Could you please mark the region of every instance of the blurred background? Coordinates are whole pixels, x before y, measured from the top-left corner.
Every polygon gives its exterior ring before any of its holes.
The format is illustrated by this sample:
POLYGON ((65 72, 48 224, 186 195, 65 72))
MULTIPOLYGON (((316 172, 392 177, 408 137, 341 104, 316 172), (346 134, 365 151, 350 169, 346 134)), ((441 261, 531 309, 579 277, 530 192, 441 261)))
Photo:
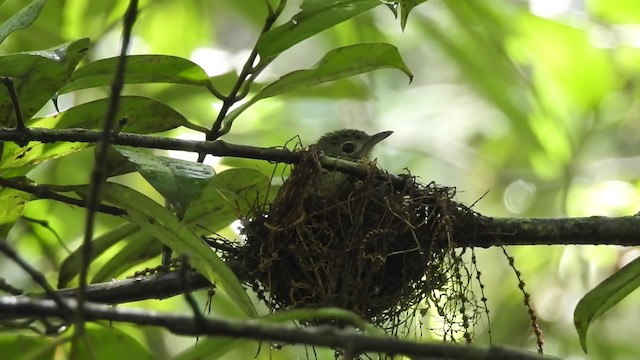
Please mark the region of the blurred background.
MULTIPOLYGON (((381 6, 307 40, 285 52, 257 80, 266 84, 289 72, 313 66, 331 48, 364 42, 388 42, 397 46, 414 77, 411 83, 399 71, 383 70, 284 96, 263 100, 239 117, 224 141, 260 146, 281 146, 297 136, 307 145, 329 130, 354 127, 370 132, 393 130, 394 134, 377 147, 377 161, 391 173, 410 172, 424 181, 457 187, 457 200, 490 217, 569 217, 599 215, 614 216, 630 215, 640 211, 640 2, 633 0, 529 0, 456 1, 431 0, 414 8, 404 32, 388 8, 381 6)), ((593 324, 588 336, 589 356, 582 353, 572 321, 575 304, 587 291, 640 254, 639 249, 604 246, 508 247, 524 279, 545 338, 546 352, 570 359, 636 359, 640 350, 640 292, 635 292, 593 324)), ((253 47, 265 15, 263 0, 142 1, 131 54, 169 54, 188 58, 204 68, 222 92, 226 91, 253 47)), ((127 5, 126 1, 50 0, 33 26, 10 36, 0 47, 0 54, 48 48, 83 37, 90 37, 93 45, 85 62, 113 56, 119 52, 120 19, 127 5)), ((500 249, 477 250, 489 307, 493 343, 535 350, 535 339, 516 279, 500 249)), ((163 84, 127 86, 125 93, 143 94, 171 105, 191 121, 209 127, 221 106, 204 89, 163 84)), ((51 231, 23 221, 9 234, 18 248, 39 269, 51 272, 54 284, 56 266, 67 254, 51 231)), ((68 248, 78 247, 83 231, 83 211, 49 201, 29 202, 24 215, 37 219, 46 218, 68 248), (78 223, 67 221, 76 215, 78 223)), ((91 151, 85 150, 36 168, 29 176, 41 182, 65 184, 88 183, 91 151)), ((194 344, 194 339, 170 336, 156 329, 124 329, 137 334, 158 358, 171 356, 194 344)), ((106 88, 85 90, 61 96, 60 109, 108 95, 106 88)), ((256 160, 206 159, 219 170, 237 166, 259 168, 270 174, 271 165, 256 160)), ((305 356, 311 349, 289 347, 269 354, 264 343, 260 358, 286 359, 305 356)), ((144 305, 162 310, 187 309, 181 298, 162 302, 147 301, 144 305)), ((27 2, 8 0, 0 9, 0 21, 5 21, 27 2)), ((225 355, 229 358, 253 357, 258 350, 256 342, 225 355)), ((28 283, 28 278, 7 261, 1 261, 0 270, 28 283)), ((164 135, 203 139, 200 133, 177 129, 164 135)), ((98 233, 112 228, 119 221, 101 216, 98 233)), ((289 1, 283 21, 299 11, 300 1, 289 1)), ((488 344, 486 323, 477 328, 478 344, 488 344)), ((151 194, 155 191, 134 176, 127 180, 151 194)), ((171 153, 171 156, 195 160, 194 154, 171 153)), ((104 262, 118 249, 111 249, 100 261, 104 262)), ((332 353, 319 351, 320 359, 332 353)), ((41 114, 53 113, 50 105, 41 114)), ((234 237, 232 227, 225 234, 234 237)))

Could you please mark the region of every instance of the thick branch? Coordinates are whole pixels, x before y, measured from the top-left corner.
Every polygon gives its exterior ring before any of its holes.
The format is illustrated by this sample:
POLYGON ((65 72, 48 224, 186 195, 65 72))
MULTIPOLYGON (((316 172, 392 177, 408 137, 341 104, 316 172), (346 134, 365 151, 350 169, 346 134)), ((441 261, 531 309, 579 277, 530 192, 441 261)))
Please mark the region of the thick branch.
MULTIPOLYGON (((116 308, 106 305, 86 303, 84 313, 87 320, 103 320, 125 322, 141 325, 161 326, 176 334, 182 335, 199 336, 205 335, 262 340, 295 344, 306 344, 341 349, 349 349, 355 354, 370 352, 393 354, 402 354, 414 357, 427 357, 431 359, 492 359, 496 360, 519 359, 549 359, 535 353, 500 347, 480 348, 465 345, 458 345, 442 343, 418 343, 385 337, 364 335, 348 329, 340 329, 329 327, 299 328, 292 325, 278 325, 266 322, 230 320, 206 318, 196 322, 193 317, 147 311, 138 309, 116 308)), ((8 296, 0 298, 0 315, 5 318, 42 317, 61 317, 64 312, 52 301, 8 296)), ((72 310, 76 311, 76 302, 70 299, 65 302, 72 310)))
MULTIPOLYGON (((578 244, 640 246, 640 216, 632 216, 615 218, 599 217, 556 219, 542 218, 538 219, 514 218, 491 218, 475 214, 464 221, 459 221, 454 229, 454 241, 459 246, 488 247, 498 245, 557 245, 578 244)), ((265 148, 227 143, 221 140, 213 141, 193 141, 146 135, 120 133, 113 135, 112 144, 149 148, 176 150, 211 154, 215 156, 225 156, 249 158, 286 163, 299 163, 306 153, 274 148, 265 148)), ((63 141, 95 143, 99 139, 101 132, 83 129, 56 130, 35 128, 27 128, 25 133, 12 129, 2 128, 0 132, 0 140, 17 141, 24 139, 46 143, 63 141)), ((366 175, 370 168, 366 165, 324 156, 319 158, 321 166, 356 175, 366 175)), ((403 182, 400 178, 394 176, 393 181, 403 182)))
POLYGON ((454 230, 454 242, 459 246, 487 247, 501 245, 568 245, 579 244, 635 246, 640 245, 640 216, 610 217, 595 216, 591 217, 567 218, 492 218, 475 214, 471 220, 471 224, 467 221, 454 230))

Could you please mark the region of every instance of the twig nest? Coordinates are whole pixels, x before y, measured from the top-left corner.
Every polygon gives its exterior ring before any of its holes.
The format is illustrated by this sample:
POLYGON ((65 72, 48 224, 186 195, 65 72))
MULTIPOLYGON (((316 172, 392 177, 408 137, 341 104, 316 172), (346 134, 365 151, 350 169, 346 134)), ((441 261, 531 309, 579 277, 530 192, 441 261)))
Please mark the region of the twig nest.
POLYGON ((319 166, 314 154, 296 166, 272 203, 256 208, 244 227, 245 243, 233 257, 243 263, 248 272, 254 289, 272 309, 338 307, 350 310, 378 325, 397 322, 403 312, 410 309, 434 291, 443 287, 447 281, 445 263, 452 244, 449 236, 453 219, 450 208, 456 204, 452 201, 455 189, 434 184, 423 185, 410 175, 403 176, 403 186, 394 185, 389 177, 372 163, 367 177, 361 178, 338 174, 334 193, 327 190, 327 175, 335 175, 319 166))

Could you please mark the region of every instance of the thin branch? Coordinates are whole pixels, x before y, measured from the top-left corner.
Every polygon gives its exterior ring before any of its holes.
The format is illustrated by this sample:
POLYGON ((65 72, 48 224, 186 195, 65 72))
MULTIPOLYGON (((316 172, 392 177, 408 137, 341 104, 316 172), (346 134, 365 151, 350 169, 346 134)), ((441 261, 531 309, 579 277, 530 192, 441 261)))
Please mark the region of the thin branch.
MULTIPOLYGON (((206 140, 215 140, 228 131, 221 131, 222 124, 225 117, 233 105, 247 95, 249 91, 249 86, 252 81, 266 66, 271 61, 268 59, 260 59, 260 63, 254 67, 254 64, 258 57, 258 50, 257 46, 261 35, 269 31, 277 19, 284 9, 287 2, 286 0, 280 0, 278 7, 274 10, 270 5, 266 5, 268 13, 258 38, 250 54, 244 64, 237 79, 229 93, 223 100, 222 106, 211 128, 207 133, 206 140)), ((199 153, 198 162, 203 162, 206 153, 199 153)))
MULTIPOLYGON (((86 303, 84 311, 87 320, 102 320, 124 322, 140 325, 160 326, 178 335, 199 336, 217 336, 279 342, 295 344, 305 344, 339 349, 350 348, 355 355, 368 352, 392 354, 401 354, 411 357, 426 357, 431 359, 508 360, 516 359, 529 360, 553 359, 549 356, 541 356, 531 352, 495 346, 487 348, 441 343, 419 343, 387 337, 364 335, 350 329, 339 329, 326 326, 301 328, 291 325, 280 325, 267 322, 204 318, 196 325, 192 317, 127 308, 114 308, 108 305, 86 303)), ((60 309, 50 300, 32 299, 24 297, 7 296, 0 298, 0 313, 3 318, 15 318, 41 316, 48 317, 58 317, 62 315, 60 309)), ((77 303, 70 299, 65 301, 71 309, 77 309, 77 303)))
POLYGON ((91 260, 92 243, 95 221, 95 214, 100 204, 99 196, 101 188, 107 177, 106 167, 108 151, 119 107, 120 97, 124 84, 124 75, 126 67, 127 53, 131 39, 133 25, 136 21, 138 4, 138 0, 130 0, 129 5, 125 13, 123 21, 123 36, 120 54, 111 87, 109 105, 100 138, 96 148, 96 159, 93 171, 87 199, 87 216, 85 222, 85 232, 82 247, 82 256, 81 269, 79 275, 79 289, 77 297, 78 305, 74 321, 75 325, 74 340, 79 339, 84 330, 84 296, 84 292, 87 282, 87 276, 91 260))
MULTIPOLYGON (((13 78, 9 77, 0 76, 0 80, 6 87, 11 99, 13 105, 16 121, 16 130, 21 133, 24 134, 26 128, 23 117, 19 101, 18 95, 15 88, 13 78)), ((29 142, 22 139, 19 141, 17 141, 17 144, 22 147, 27 145, 29 142)))
POLYGON ((8 258, 12 260, 27 273, 30 275, 34 282, 38 284, 45 292, 48 297, 53 300, 56 305, 60 308, 63 319, 69 320, 71 315, 71 311, 56 292, 52 286, 48 282, 43 274, 35 269, 27 262, 12 248, 8 245, 5 239, 0 240, 0 252, 4 253, 8 258))
MULTIPOLYGON (((0 177, 0 186, 14 189, 29 193, 40 199, 50 199, 77 206, 83 207, 87 206, 86 201, 79 199, 66 196, 37 185, 31 185, 16 181, 0 177)), ((97 211, 107 214, 118 216, 126 215, 126 211, 123 209, 118 207, 101 204, 97 206, 97 211)))
MULTIPOLYGON (((123 145, 144 148, 151 148, 167 150, 175 150, 210 154, 216 156, 237 157, 270 161, 290 164, 301 162, 304 157, 305 153, 300 151, 294 152, 286 149, 266 148, 228 143, 222 140, 210 141, 197 141, 147 135, 141 135, 122 132, 111 136, 111 143, 115 145, 123 145)), ((100 131, 81 129, 71 129, 57 130, 38 128, 27 128, 25 136, 30 141, 38 141, 43 143, 66 142, 72 142, 95 143, 99 141, 101 135, 100 131)), ((337 170, 350 174, 364 176, 368 174, 369 168, 365 165, 345 160, 322 156, 319 164, 328 169, 337 170)), ((15 129, 0 128, 0 141, 16 141, 20 135, 15 129)))
MULTIPOLYGON (((92 284, 88 285, 85 291, 85 297, 88 301, 106 304, 119 304, 143 300, 154 299, 166 299, 183 293, 186 285, 192 290, 198 290, 213 286, 206 278, 195 272, 193 272, 187 276, 187 283, 182 279, 178 269, 177 271, 163 272, 146 276, 138 276, 133 278, 121 280, 115 280, 103 283, 92 284)), ((75 297, 78 289, 76 288, 58 290, 54 293, 61 297, 75 297)), ((42 294, 37 294, 31 296, 45 296, 42 294)))

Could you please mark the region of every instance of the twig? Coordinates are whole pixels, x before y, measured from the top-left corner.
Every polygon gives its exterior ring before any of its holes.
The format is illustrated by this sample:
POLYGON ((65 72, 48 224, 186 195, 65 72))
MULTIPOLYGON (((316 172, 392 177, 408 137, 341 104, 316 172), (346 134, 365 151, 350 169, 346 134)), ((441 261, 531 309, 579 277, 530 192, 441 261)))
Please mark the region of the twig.
MULTIPOLYGON (((0 76, 0 80, 6 87, 11 99, 13 106, 15 114, 16 122, 16 129, 19 133, 24 134, 26 128, 22 114, 18 96, 15 88, 13 78, 9 77, 0 76)), ((17 141, 17 144, 22 147, 28 145, 28 140, 27 142, 24 138, 17 141)))
POLYGON ((189 277, 190 277, 192 273, 189 267, 188 260, 188 256, 182 255, 180 259, 178 272, 180 276, 180 280, 183 291, 183 295, 193 314, 194 326, 198 329, 201 327, 205 319, 203 315, 200 312, 197 302, 192 293, 192 289, 190 285, 189 277))
POLYGON ((78 307, 74 321, 75 325, 74 341, 80 338, 84 331, 84 318, 83 314, 84 296, 84 291, 86 287, 88 270, 90 265, 92 249, 91 248, 94 229, 95 215, 100 203, 99 196, 101 187, 106 178, 106 160, 120 101, 120 97, 124 83, 124 76, 126 65, 126 54, 130 43, 132 30, 137 14, 138 0, 130 0, 129 5, 125 13, 123 23, 123 34, 122 45, 111 89, 110 100, 100 139, 96 147, 96 158, 87 199, 87 215, 85 223, 85 233, 82 246, 82 262, 79 277, 79 289, 77 297, 78 307))
MULTIPOLYGON (((258 57, 258 49, 257 47, 259 36, 250 54, 245 62, 241 71, 232 88, 227 96, 223 97, 223 104, 211 128, 207 133, 206 140, 216 140, 222 135, 228 132, 228 128, 225 132, 220 132, 223 121, 228 112, 234 104, 245 97, 249 91, 249 85, 253 80, 266 66, 272 60, 268 59, 261 59, 259 64, 254 66, 255 61, 258 57), (251 76, 249 80, 246 79, 251 76)), ((279 5, 275 10, 268 4, 267 6, 268 14, 260 34, 261 35, 267 32, 273 25, 278 17, 283 11, 287 1, 285 0, 280 0, 279 5)), ((198 162, 202 162, 207 154, 203 152, 198 156, 198 162)))
POLYGON ((72 314, 67 304, 63 302, 60 296, 56 294, 55 290, 47 281, 43 274, 32 267, 25 260, 21 258, 15 250, 8 245, 5 239, 1 239, 0 242, 0 251, 4 253, 9 258, 12 260, 26 272, 30 275, 33 280, 44 290, 47 295, 61 310, 62 319, 69 320, 72 314))
MULTIPOLYGON (((142 135, 127 133, 119 133, 111 136, 111 143, 115 145, 121 145, 169 150, 177 150, 210 154, 216 156, 238 157, 252 159, 258 159, 289 164, 301 162, 307 152, 301 151, 291 151, 286 149, 266 148, 228 143, 222 140, 210 141, 199 141, 178 139, 148 135, 142 135)), ((101 135, 100 131, 81 129, 73 129, 57 130, 37 128, 27 128, 26 133, 27 140, 49 143, 62 141, 92 143, 98 142, 101 135)), ((325 168, 363 177, 368 175, 369 169, 366 165, 322 155, 319 160, 320 164, 325 168)), ((15 141, 19 136, 15 129, 0 128, 0 140, 6 140, 15 141)), ((393 175, 389 175, 394 183, 403 184, 403 180, 393 175)))
MULTIPOLYGON (((0 177, 0 186, 11 188, 32 194, 38 198, 43 199, 50 199, 77 206, 83 207, 87 206, 86 201, 66 196, 42 187, 37 185, 30 185, 0 177)), ((99 204, 96 210, 102 213, 118 216, 126 215, 126 211, 121 208, 109 205, 99 204)))

